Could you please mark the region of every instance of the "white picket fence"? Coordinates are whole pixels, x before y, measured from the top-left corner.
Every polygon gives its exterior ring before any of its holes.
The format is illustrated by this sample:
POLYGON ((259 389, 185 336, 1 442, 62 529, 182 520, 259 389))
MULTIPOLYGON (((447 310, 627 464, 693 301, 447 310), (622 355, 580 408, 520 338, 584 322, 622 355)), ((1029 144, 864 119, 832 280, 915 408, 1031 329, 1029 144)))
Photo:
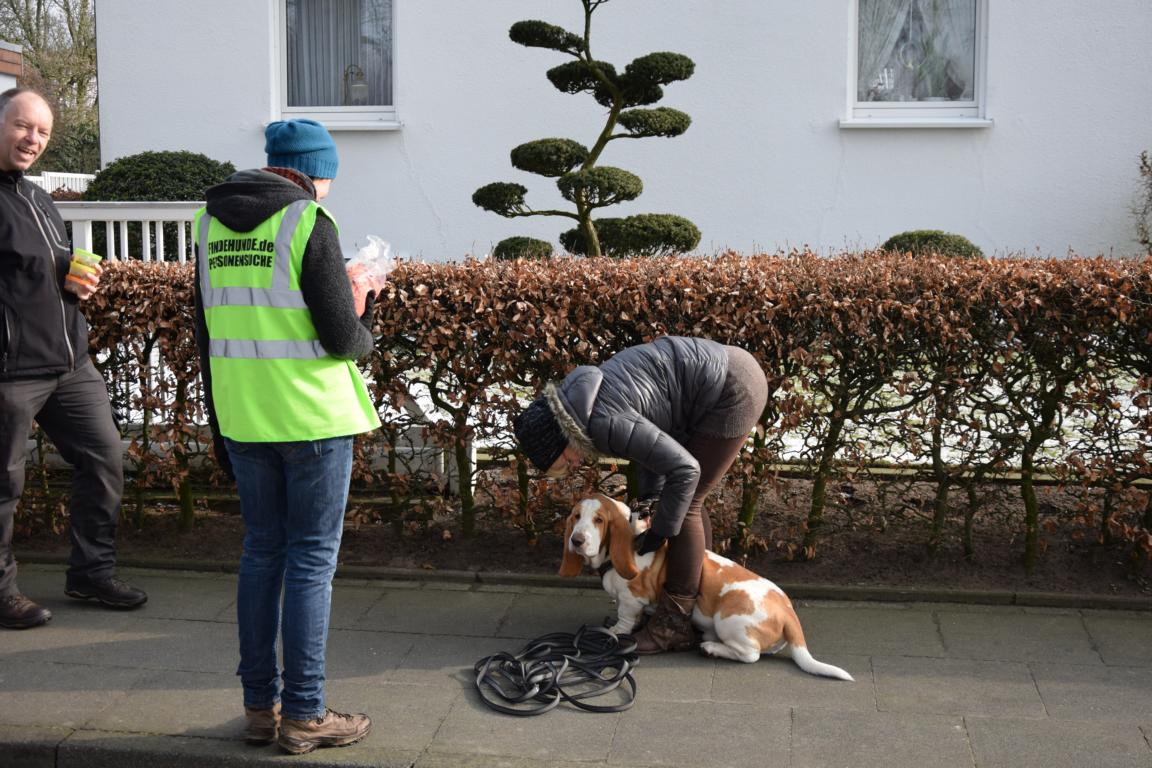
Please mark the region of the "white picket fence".
POLYGON ((75 192, 84 192, 91 181, 95 178, 94 174, 55 172, 46 171, 37 176, 25 176, 25 179, 39 186, 46 191, 50 193, 62 188, 75 192))
POLYGON ((106 253, 99 254, 106 258, 117 259, 129 252, 129 223, 141 223, 138 238, 143 261, 173 261, 184 263, 192 261, 194 237, 192 231, 195 213, 205 203, 198 201, 162 202, 98 202, 60 201, 55 204, 64 219, 71 226, 73 247, 92 250, 94 227, 104 227, 106 253), (165 238, 161 236, 163 225, 169 223, 177 224, 176 251, 172 253, 166 251, 165 238))

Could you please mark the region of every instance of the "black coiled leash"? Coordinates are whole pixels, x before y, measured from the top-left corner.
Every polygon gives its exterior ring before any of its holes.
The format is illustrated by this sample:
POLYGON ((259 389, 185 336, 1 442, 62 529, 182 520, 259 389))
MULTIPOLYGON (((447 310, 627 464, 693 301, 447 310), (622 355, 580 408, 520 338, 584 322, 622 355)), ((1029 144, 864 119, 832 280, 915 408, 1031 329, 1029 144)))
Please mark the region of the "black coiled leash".
POLYGON ((620 712, 630 708, 635 700, 636 684, 632 671, 638 662, 636 643, 631 635, 613 635, 602 627, 584 625, 575 633, 552 633, 531 641, 516 655, 503 652, 483 658, 474 665, 476 690, 487 706, 499 712, 519 716, 537 715, 554 709, 562 700, 589 712, 620 712), (618 689, 624 698, 623 702, 607 705, 590 704, 587 700, 618 689))

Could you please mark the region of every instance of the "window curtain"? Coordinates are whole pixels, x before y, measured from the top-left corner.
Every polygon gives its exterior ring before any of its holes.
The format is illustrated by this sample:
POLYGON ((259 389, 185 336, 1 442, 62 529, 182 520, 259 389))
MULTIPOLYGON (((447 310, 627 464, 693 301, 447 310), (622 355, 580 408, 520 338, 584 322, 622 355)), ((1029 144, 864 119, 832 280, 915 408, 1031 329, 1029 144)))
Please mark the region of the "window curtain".
POLYGON ((974 98, 976 0, 859 0, 859 43, 857 97, 858 101, 970 100, 974 98))
POLYGON ((897 43, 905 29, 911 6, 910 0, 859 0, 859 12, 858 101, 886 100, 881 97, 892 89, 892 69, 888 67, 897 43))
POLYGON ((951 99, 972 100, 974 96, 976 13, 975 0, 932 0, 935 22, 934 29, 940 40, 940 51, 947 59, 943 95, 951 99))
POLYGON ((288 105, 296 107, 356 106, 390 106, 392 102, 392 52, 391 0, 286 0, 288 105))

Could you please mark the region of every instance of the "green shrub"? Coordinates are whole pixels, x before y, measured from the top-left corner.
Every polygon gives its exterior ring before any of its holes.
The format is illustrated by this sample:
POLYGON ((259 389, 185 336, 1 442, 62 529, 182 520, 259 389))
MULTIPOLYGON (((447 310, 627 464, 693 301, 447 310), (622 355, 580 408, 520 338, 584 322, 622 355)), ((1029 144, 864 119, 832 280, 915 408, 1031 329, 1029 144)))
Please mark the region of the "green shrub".
MULTIPOLYGON (((232 163, 215 161, 201 154, 184 151, 151 151, 118 158, 97 174, 84 193, 84 199, 90 201, 199 201, 204 199, 206 189, 225 180, 236 171, 232 163)), ((136 222, 129 222, 127 253, 117 252, 119 258, 140 258, 141 225, 136 222)), ((165 258, 170 260, 176 258, 178 239, 175 223, 164 223, 165 258)), ((97 253, 108 254, 105 230, 101 225, 93 231, 93 248, 97 253)))
POLYGON ((529 237, 515 236, 503 240, 498 243, 492 253, 492 258, 499 260, 513 260, 518 258, 537 259, 547 259, 551 257, 554 249, 550 242, 529 237))
POLYGON ((919 255, 937 254, 944 256, 969 257, 983 257, 982 251, 967 239, 962 236, 937 230, 914 230, 900 233, 891 237, 882 244, 882 250, 919 255))
MULTIPOLYGON (((623 218, 605 218, 596 220, 595 225, 600 241, 601 251, 604 256, 620 258, 665 256, 690 252, 698 245, 702 234, 693 223, 685 218, 670 214, 639 214, 623 218)), ((586 239, 581 229, 574 228, 560 234, 561 243, 572 253, 584 255, 588 254, 586 239)))
POLYGON ((98 173, 85 192, 85 199, 91 201, 203 201, 206 188, 223 181, 237 170, 232 163, 215 161, 201 154, 184 151, 151 151, 118 158, 98 173))

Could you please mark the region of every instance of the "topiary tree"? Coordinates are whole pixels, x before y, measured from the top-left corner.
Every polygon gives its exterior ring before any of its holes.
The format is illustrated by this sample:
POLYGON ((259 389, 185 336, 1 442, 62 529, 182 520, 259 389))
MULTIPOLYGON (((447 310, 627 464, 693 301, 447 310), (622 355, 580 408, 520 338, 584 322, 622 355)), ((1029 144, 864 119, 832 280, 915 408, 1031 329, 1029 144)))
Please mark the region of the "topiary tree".
MULTIPOLYGON (((522 144, 511 151, 511 165, 520 170, 556 179, 561 196, 575 207, 575 211, 555 209, 535 210, 526 203, 527 188, 517 183, 497 182, 480 187, 471 198, 477 206, 505 217, 558 216, 573 219, 577 226, 561 235, 560 240, 570 252, 596 256, 655 255, 692 250, 700 241, 700 232, 691 221, 669 213, 594 220, 595 210, 637 198, 644 189, 640 177, 619 168, 596 165, 608 144, 614 140, 681 136, 692 121, 686 113, 666 107, 645 108, 663 98, 663 85, 687 79, 695 72, 692 60, 678 53, 656 52, 634 59, 620 74, 612 64, 593 59, 590 46, 592 12, 609 0, 581 0, 584 10, 584 36, 540 20, 515 22, 508 33, 513 41, 524 46, 546 48, 571 56, 573 60, 548 70, 547 78, 559 90, 568 94, 587 93, 608 110, 604 123, 591 148, 569 138, 546 138, 522 144)), ((511 238, 497 245, 497 254, 524 252, 523 239, 511 238)))
MULTIPOLYGON (((120 158, 114 161, 96 175, 84 193, 84 199, 91 201, 199 201, 204 199, 206 189, 225 180, 237 170, 232 163, 216 161, 202 154, 185 151, 149 151, 120 158)), ((140 223, 129 223, 128 252, 117 254, 121 259, 140 255, 140 223)), ((172 254, 176 252, 177 235, 175 223, 166 223, 164 227, 165 253, 172 254)), ((103 228, 97 228, 93 235, 93 246, 97 253, 107 253, 106 236, 103 228)))
POLYGON ((938 254, 944 256, 969 257, 983 257, 982 251, 967 239, 962 236, 937 230, 914 230, 900 233, 891 237, 882 244, 881 250, 918 255, 938 254))

